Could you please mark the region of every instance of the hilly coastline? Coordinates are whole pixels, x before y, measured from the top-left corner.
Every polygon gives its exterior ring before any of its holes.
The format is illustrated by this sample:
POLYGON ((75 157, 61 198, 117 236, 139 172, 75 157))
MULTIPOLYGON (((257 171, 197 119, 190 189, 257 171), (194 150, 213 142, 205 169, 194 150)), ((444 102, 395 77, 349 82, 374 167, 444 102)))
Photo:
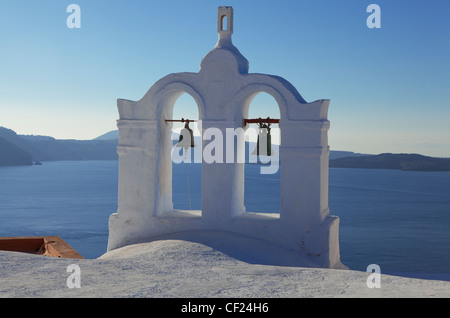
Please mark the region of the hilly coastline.
POLYGON ((18 147, 12 143, 1 137, 0 138, 0 166, 15 165, 32 165, 32 159, 31 155, 27 152, 18 147))
POLYGON ((12 130, 0 126, 0 165, 30 165, 34 162, 50 161, 79 160, 118 160, 117 149, 118 140, 59 140, 52 137, 45 136, 25 135, 19 135, 12 130))

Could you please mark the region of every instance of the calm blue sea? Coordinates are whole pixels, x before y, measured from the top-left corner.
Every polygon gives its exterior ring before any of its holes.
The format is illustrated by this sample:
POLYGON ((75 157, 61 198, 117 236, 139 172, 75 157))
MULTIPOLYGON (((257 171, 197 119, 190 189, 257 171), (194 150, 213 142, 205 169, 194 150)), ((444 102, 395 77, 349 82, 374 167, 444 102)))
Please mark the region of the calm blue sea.
MULTIPOLYGON (((393 170, 344 169, 330 168, 329 204, 331 213, 340 217, 340 242, 342 262, 352 269, 365 271, 369 264, 378 264, 385 273, 413 273, 450 274, 450 172, 409 172, 393 170)), ((108 217, 117 210, 118 161, 62 161, 57 162, 45 162, 40 166, 18 167, 0 167, 0 237, 17 236, 59 235, 86 258, 96 258, 106 252, 108 236, 108 217)), ((248 211, 267 212, 279 212, 280 183, 279 175, 260 175, 258 165, 247 165, 245 178, 246 206, 248 211)), ((175 209, 201 209, 201 195, 200 190, 201 166, 197 164, 186 165, 181 164, 173 166, 173 197, 175 209), (187 185, 188 175, 189 179, 190 207, 187 185)))

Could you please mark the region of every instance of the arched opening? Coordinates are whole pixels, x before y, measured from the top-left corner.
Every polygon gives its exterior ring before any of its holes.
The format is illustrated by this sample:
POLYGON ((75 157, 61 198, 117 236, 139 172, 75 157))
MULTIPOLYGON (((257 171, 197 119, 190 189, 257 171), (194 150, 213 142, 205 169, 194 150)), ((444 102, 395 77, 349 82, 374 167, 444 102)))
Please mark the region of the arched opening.
POLYGON ((173 122, 171 130, 173 143, 172 160, 172 195, 173 209, 181 211, 201 210, 201 150, 202 144, 198 121, 200 118, 197 104, 193 97, 187 93, 183 93, 176 101, 173 108, 172 120, 195 120, 195 122, 189 122, 187 126, 192 130, 195 147, 191 148, 179 147, 180 135, 184 135, 182 131, 186 126, 187 122, 173 122))
POLYGON ((155 203, 155 215, 160 217, 183 216, 201 216, 200 205, 197 197, 201 196, 200 192, 195 192, 197 188, 201 188, 199 178, 192 177, 195 170, 189 159, 191 158, 190 152, 193 157, 201 157, 201 143, 196 147, 187 152, 187 159, 184 158, 184 149, 174 146, 179 142, 179 137, 176 133, 180 130, 180 126, 185 127, 181 120, 183 118, 197 121, 194 128, 194 123, 189 123, 195 133, 197 124, 201 122, 204 106, 201 96, 190 86, 179 82, 165 86, 156 96, 157 104, 160 109, 161 122, 158 133, 160 137, 157 144, 159 156, 154 158, 157 162, 159 169, 156 176, 158 185, 155 189, 155 194, 157 199, 155 203), (190 210, 191 213, 182 213, 190 210), (198 150, 200 156, 195 154, 198 150), (184 198, 179 197, 185 194, 184 198))
MULTIPOLYGON (((257 153, 258 134, 261 132, 258 124, 248 124, 246 128, 246 151, 247 155, 244 176, 244 204, 247 212, 273 213, 280 214, 280 173, 279 160, 281 140, 281 134, 279 124, 272 123, 269 127, 269 138, 265 135, 266 139, 260 138, 260 148, 264 148, 268 141, 267 150, 272 155, 268 156, 264 155, 264 150, 260 151, 259 157, 257 153), (261 170, 264 165, 265 171, 261 170)), ((269 94, 264 92, 259 92, 251 101, 248 112, 248 119, 266 118, 276 119, 280 119, 280 109, 278 104, 274 97, 269 94)), ((268 132, 267 128, 264 132, 268 132)))
POLYGON ((221 31, 228 31, 228 17, 227 15, 223 15, 221 18, 221 31))

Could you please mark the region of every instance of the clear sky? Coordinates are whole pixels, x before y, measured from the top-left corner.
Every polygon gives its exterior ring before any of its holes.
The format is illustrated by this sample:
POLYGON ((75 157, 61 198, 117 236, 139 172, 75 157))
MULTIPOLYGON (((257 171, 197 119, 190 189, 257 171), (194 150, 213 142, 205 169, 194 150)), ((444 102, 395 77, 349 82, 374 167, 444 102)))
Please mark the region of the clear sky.
MULTIPOLYGON (((57 0, 2 0, 0 8, 0 125, 14 130, 20 134, 46 135, 61 139, 91 139, 116 128, 117 115, 116 98, 139 100, 156 81, 170 73, 198 71, 202 58, 217 42, 216 23, 218 6, 231 5, 234 9, 234 29, 233 42, 250 63, 250 72, 279 75, 292 83, 309 103, 318 99, 330 99, 329 119, 331 123, 329 142, 331 149, 366 153, 403 152, 450 157, 450 1, 446 0, 370 0, 270 0, 215 1, 211 0, 127 0, 57 0), (67 8, 73 2, 81 7, 81 29, 69 29, 66 24, 67 8), (373 2, 381 7, 381 29, 368 29, 366 7, 373 2)), ((196 117, 196 107, 184 95, 175 105, 175 116, 196 117)), ((278 111, 275 101, 262 95, 253 102, 275 117, 278 111)))

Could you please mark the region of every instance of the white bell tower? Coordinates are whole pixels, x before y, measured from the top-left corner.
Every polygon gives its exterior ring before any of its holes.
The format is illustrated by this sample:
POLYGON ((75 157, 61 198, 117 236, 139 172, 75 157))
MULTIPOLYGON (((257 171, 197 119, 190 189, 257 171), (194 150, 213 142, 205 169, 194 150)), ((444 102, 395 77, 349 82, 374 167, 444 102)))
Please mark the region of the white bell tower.
MULTIPOLYGON (((188 231, 220 231, 242 235, 262 240, 301 254, 319 267, 341 268, 338 237, 339 227, 339 217, 330 215, 328 205, 328 161, 329 157, 328 136, 329 122, 327 117, 330 100, 323 99, 307 103, 291 83, 278 76, 249 73, 249 62, 231 42, 234 30, 233 7, 219 7, 217 26, 219 39, 215 47, 202 59, 199 72, 170 74, 156 82, 140 101, 118 100, 119 118, 119 180, 118 211, 110 216, 108 250, 132 244, 151 241, 159 236, 188 231), (261 213, 257 211, 247 211, 244 202, 244 179, 245 163, 208 163, 203 160, 201 185, 202 195, 201 211, 174 211, 172 200, 172 168, 171 153, 173 146, 170 121, 175 101, 184 93, 191 95, 197 104, 203 133, 211 128, 221 132, 225 137, 227 129, 243 128, 243 124, 248 117, 249 107, 252 100, 260 91, 269 94, 277 101, 280 111, 279 125, 282 143, 279 149, 281 165, 280 181, 281 203, 279 214, 261 213)), ((237 137, 237 143, 245 143, 245 137, 237 137)), ((208 145, 209 140, 203 140, 202 150, 208 145)), ((222 154, 226 158, 226 148, 222 154)))

